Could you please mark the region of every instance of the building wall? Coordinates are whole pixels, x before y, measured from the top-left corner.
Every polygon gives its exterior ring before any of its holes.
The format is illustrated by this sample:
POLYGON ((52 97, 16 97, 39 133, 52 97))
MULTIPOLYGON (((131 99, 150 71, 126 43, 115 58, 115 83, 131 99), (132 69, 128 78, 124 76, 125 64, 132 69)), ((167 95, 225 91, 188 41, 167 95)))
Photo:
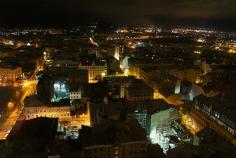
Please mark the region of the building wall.
POLYGON ((33 119, 39 117, 57 118, 62 119, 67 119, 71 118, 70 113, 70 107, 68 106, 62 106, 58 107, 54 106, 55 107, 41 106, 32 106, 30 107, 24 107, 23 114, 24 115, 26 120, 33 119))
POLYGON ((147 154, 147 145, 148 145, 147 141, 135 141, 133 142, 124 143, 117 145, 97 145, 86 147, 83 148, 82 157, 83 158, 145 158, 147 154))
POLYGON ((17 77, 20 77, 22 75, 22 71, 21 67, 16 67, 15 69, 5 68, 0 68, 0 77, 1 81, 8 81, 12 82, 16 81, 17 77))
POLYGON ((37 85, 37 94, 39 97, 41 99, 49 102, 53 96, 53 92, 54 90, 53 86, 53 82, 50 78, 46 78, 44 79, 39 81, 37 85))
POLYGON ((70 94, 70 100, 82 99, 81 98, 81 90, 77 91, 71 91, 70 94))
POLYGON ((141 71, 139 67, 137 65, 131 64, 129 66, 129 75, 135 76, 136 78, 141 79, 141 72, 139 71, 141 71))
POLYGON ((137 120, 141 127, 145 129, 147 137, 149 135, 150 131, 150 115, 147 110, 141 110, 143 111, 138 111, 133 113, 129 113, 128 116, 128 118, 132 119, 135 118, 137 120))
MULTIPOLYGON (((88 81, 88 72, 85 68, 84 70, 77 70, 73 72, 73 70, 69 75, 70 87, 72 88, 76 88, 80 82, 83 83, 87 83, 88 81)), ((65 70, 66 72, 66 69, 65 70)))
POLYGON ((81 66, 80 64, 79 69, 83 69, 88 70, 88 76, 89 82, 94 82, 92 81, 96 80, 96 77, 101 76, 107 76, 107 67, 106 65, 102 66, 81 66))
POLYGON ((145 158, 147 154, 147 142, 145 141, 135 141, 137 142, 132 142, 124 143, 121 145, 122 151, 121 149, 122 154, 121 158, 145 158))
POLYGON ((169 108, 171 109, 164 110, 156 113, 152 115, 151 114, 150 130, 150 137, 154 137, 155 133, 156 135, 157 129, 159 129, 164 128, 170 125, 168 124, 173 121, 178 119, 180 117, 179 114, 178 110, 175 108, 169 108))
POLYGON ((201 74, 201 70, 199 69, 195 69, 191 68, 193 69, 185 69, 181 70, 175 69, 170 70, 170 72, 169 73, 174 76, 181 80, 186 80, 192 83, 196 83, 200 78, 201 74))
POLYGON ((125 84, 121 84, 120 89, 120 98, 125 98, 125 86, 126 88, 125 84))
POLYGON ((145 100, 149 99, 153 99, 153 95, 154 91, 150 88, 148 87, 144 88, 146 87, 142 87, 141 89, 128 89, 130 88, 125 89, 125 98, 129 101, 145 100))
POLYGON ((153 94, 150 96, 142 96, 136 97, 132 97, 128 95, 126 97, 127 101, 132 101, 145 100, 153 99, 153 94))
POLYGON ((169 68, 161 69, 155 69, 152 71, 144 72, 146 71, 141 68, 141 65, 131 64, 130 63, 129 71, 129 75, 132 75, 138 78, 138 79, 142 79, 147 83, 150 85, 152 84, 152 79, 153 81, 156 77, 160 77, 162 74, 163 73, 175 76, 176 77, 181 80, 186 80, 192 83, 194 83, 199 82, 200 78, 200 77, 202 73, 200 69, 189 68, 183 69, 173 68, 167 69, 169 68))
POLYGON ((214 115, 214 113, 208 112, 209 111, 205 108, 202 108, 199 103, 199 105, 195 104, 195 106, 190 107, 191 115, 196 116, 199 121, 200 119, 200 122, 203 122, 218 133, 219 134, 224 137, 230 142, 235 145, 236 145, 236 129, 231 127, 225 123, 220 120, 220 116, 219 112, 218 115, 214 115))
POLYGON ((35 60, 35 68, 37 69, 38 68, 39 69, 43 69, 45 62, 44 64, 44 60, 43 56, 40 57, 35 60))
POLYGON ((82 157, 83 158, 96 158, 94 157, 99 158, 111 158, 112 156, 112 146, 110 145, 98 145, 94 146, 91 146, 83 148, 82 157))

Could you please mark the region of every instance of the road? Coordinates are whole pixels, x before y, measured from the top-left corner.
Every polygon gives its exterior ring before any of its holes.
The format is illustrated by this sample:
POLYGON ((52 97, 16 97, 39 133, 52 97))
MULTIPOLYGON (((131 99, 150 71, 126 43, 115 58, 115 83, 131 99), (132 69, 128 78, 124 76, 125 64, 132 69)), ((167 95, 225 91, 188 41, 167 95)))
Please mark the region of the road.
POLYGON ((18 96, 21 97, 17 100, 20 100, 16 103, 14 103, 16 106, 14 110, 8 115, 0 126, 0 140, 6 139, 8 135, 12 129, 16 122, 20 116, 24 107, 24 103, 23 102, 26 97, 30 95, 35 94, 36 90, 36 80, 25 80, 24 82, 23 80, 23 85, 21 89, 21 91, 22 95, 18 96))
POLYGON ((0 128, 0 140, 5 139, 6 139, 6 138, 15 124, 20 115, 20 112, 21 114, 23 108, 20 108, 24 106, 22 106, 18 108, 13 109, 15 110, 11 112, 11 113, 6 119, 3 123, 0 128))

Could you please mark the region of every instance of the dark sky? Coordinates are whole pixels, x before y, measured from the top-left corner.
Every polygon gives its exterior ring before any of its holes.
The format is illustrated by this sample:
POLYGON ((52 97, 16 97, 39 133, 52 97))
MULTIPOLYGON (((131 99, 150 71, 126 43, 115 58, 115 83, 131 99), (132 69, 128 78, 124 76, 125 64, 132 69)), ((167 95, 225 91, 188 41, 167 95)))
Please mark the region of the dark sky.
POLYGON ((0 0, 0 25, 14 25, 18 26, 23 25, 38 25, 42 24, 47 25, 52 25, 56 24, 60 25, 79 24, 99 20, 106 22, 117 23, 127 23, 125 22, 141 24, 144 23, 167 24, 171 25, 173 24, 177 25, 181 24, 207 26, 231 28, 236 28, 236 0, 118 0, 45 0, 0 0))

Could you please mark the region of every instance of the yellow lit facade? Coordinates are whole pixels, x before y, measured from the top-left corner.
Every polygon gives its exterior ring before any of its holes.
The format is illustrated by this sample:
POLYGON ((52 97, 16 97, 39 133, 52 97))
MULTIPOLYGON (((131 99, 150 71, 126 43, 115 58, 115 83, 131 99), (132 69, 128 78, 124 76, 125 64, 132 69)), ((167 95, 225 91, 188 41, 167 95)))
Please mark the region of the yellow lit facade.
POLYGON ((21 77, 22 73, 22 69, 19 67, 15 67, 17 68, 0 68, 0 81, 3 82, 15 82, 18 77, 21 77))
POLYGON ((88 75, 89 83, 93 83, 97 81, 99 79, 96 79, 100 76, 104 77, 107 76, 107 66, 106 64, 102 66, 94 66, 96 65, 88 66, 84 66, 80 65, 79 68, 79 69, 83 69, 88 70, 88 75))
POLYGON ((36 107, 30 106, 32 107, 25 107, 24 110, 24 115, 26 119, 26 120, 33 119, 39 117, 58 118, 61 119, 69 119, 70 117, 70 107, 68 106, 53 107, 43 106, 34 106, 36 107))
POLYGON ((181 120, 181 124, 183 124, 186 128, 190 130, 192 134, 196 134, 198 132, 203 129, 203 126, 198 123, 191 115, 183 115, 181 120))
POLYGON ((204 128, 205 126, 206 125, 202 124, 198 121, 192 116, 189 114, 185 114, 181 111, 184 109, 180 108, 179 112, 181 116, 181 124, 185 126, 188 130, 189 129, 192 134, 195 134, 204 128))
MULTIPOLYGON (((157 77, 161 76, 163 71, 166 71, 167 74, 174 76, 181 80, 186 80, 192 83, 200 82, 200 77, 202 73, 200 69, 190 68, 183 69, 179 69, 174 67, 168 68, 170 69, 163 70, 159 68, 151 70, 152 71, 145 71, 145 70, 141 68, 141 65, 135 64, 130 64, 129 71, 129 73, 127 74, 134 76, 139 79, 143 79, 146 83, 150 84, 152 80, 156 78, 157 77)), ((148 70, 148 65, 147 68, 148 70)))
POLYGON ((40 117, 57 118, 59 119, 59 122, 65 121, 69 121, 71 125, 75 126, 79 126, 84 125, 90 126, 90 121, 89 114, 83 114, 77 117, 71 116, 70 111, 70 107, 68 106, 55 106, 51 107, 47 106, 34 106, 36 107, 30 106, 32 107, 25 107, 23 111, 23 115, 26 120, 28 120, 40 117))

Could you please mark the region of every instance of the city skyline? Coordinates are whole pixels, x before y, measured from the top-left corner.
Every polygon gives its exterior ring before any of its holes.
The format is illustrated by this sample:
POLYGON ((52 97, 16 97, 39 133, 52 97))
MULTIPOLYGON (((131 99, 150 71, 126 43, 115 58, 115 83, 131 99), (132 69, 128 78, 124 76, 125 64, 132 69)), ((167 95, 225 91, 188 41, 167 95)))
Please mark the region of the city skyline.
POLYGON ((236 21, 236 0, 118 0, 20 0, 5 0, 1 2, 0 17, 0 158, 174 158, 235 158, 236 152, 236 21))

